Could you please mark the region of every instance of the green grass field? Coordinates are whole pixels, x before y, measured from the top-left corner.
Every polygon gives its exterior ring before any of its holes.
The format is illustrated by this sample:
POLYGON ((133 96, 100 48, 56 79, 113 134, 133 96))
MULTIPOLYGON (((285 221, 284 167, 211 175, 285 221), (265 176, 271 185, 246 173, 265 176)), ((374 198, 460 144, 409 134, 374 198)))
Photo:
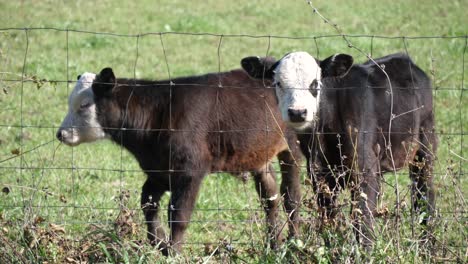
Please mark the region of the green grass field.
MULTIPOLYGON (((319 232, 320 225, 310 186, 303 184, 304 207, 302 215, 306 220, 302 237, 286 243, 275 252, 265 248, 263 215, 252 181, 244 183, 226 174, 209 175, 204 182, 186 239, 184 250, 179 256, 167 259, 145 242, 145 227, 139 206, 140 188, 145 178, 132 156, 108 141, 68 148, 55 140, 55 133, 67 111, 67 99, 77 75, 86 72, 98 72, 104 67, 111 66, 118 76, 156 79, 228 70, 239 67, 240 59, 246 56, 267 54, 279 57, 290 51, 305 50, 322 59, 337 52, 352 54, 357 62, 366 62, 366 57, 346 43, 341 36, 323 37, 337 34, 334 28, 322 20, 305 1, 213 1, 111 1, 98 1, 0 1, 0 180, 0 263, 55 263, 104 262, 135 263, 180 262, 315 263, 371 261, 381 263, 467 262, 468 237, 466 196, 468 192, 466 173, 468 169, 468 95, 466 89, 468 70, 466 1, 353 1, 312 1, 320 13, 338 25, 354 46, 375 57, 395 52, 408 52, 413 59, 433 80, 437 129, 440 135, 435 177, 438 211, 434 226, 435 243, 431 249, 419 248, 416 219, 411 219, 407 171, 386 175, 380 210, 389 212, 377 220, 377 241, 373 252, 368 255, 356 244, 348 213, 348 206, 344 207, 340 223, 326 226, 319 232), (397 218, 394 214, 395 197, 393 188, 397 183, 400 189, 403 203, 408 205, 397 218), (210 35, 188 34, 144 34, 152 32, 214 33, 210 35), (324 239, 330 240, 330 247, 324 247, 324 239), (418 36, 435 36, 435 38, 411 38, 418 36), (28 29, 23 28, 53 28, 60 29, 28 29)), ((343 194, 341 203, 349 204, 349 195, 343 194)), ((161 219, 168 219, 164 209, 161 219)))

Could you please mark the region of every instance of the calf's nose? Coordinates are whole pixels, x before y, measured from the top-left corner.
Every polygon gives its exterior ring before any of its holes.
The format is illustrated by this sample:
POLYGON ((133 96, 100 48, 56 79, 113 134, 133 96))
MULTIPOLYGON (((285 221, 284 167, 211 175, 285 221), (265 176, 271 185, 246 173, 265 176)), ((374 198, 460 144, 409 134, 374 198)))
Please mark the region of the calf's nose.
POLYGON ((304 122, 306 119, 307 113, 307 109, 303 109, 289 108, 288 111, 288 115, 291 122, 304 122))
POLYGON ((59 141, 63 141, 65 134, 64 136, 65 132, 65 131, 61 129, 59 129, 56 134, 56 137, 59 141))

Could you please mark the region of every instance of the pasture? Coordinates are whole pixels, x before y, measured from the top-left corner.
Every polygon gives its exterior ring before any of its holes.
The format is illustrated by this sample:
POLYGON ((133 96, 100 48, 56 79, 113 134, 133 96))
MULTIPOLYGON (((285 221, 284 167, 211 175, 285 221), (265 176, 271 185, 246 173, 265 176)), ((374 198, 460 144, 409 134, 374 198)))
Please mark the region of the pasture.
MULTIPOLYGON (((0 263, 76 263, 91 262, 148 263, 165 262, 316 263, 372 261, 378 263, 466 262, 468 257, 467 203, 468 183, 466 176, 468 169, 468 97, 466 89, 468 70, 466 2, 407 1, 399 0, 383 3, 368 0, 352 1, 313 1, 314 6, 333 23, 327 23, 304 1, 165 1, 104 1, 0 1, 0 202, 0 263), (405 52, 430 76, 433 83, 435 117, 439 143, 434 176, 437 212, 433 225, 434 244, 428 248, 418 246, 419 216, 411 215, 408 170, 385 176, 376 227, 377 241, 371 254, 363 251, 356 242, 351 227, 349 195, 343 194, 341 219, 336 223, 324 223, 320 221, 312 189, 302 168, 302 196, 301 215, 304 220, 301 237, 284 243, 277 251, 266 248, 264 215, 251 178, 245 182, 221 173, 209 175, 204 181, 185 240, 184 251, 177 257, 165 258, 146 242, 144 218, 140 208, 140 192, 145 176, 131 155, 107 140, 70 148, 55 140, 55 133, 67 111, 67 101, 77 76, 85 72, 98 72, 105 67, 112 67, 117 76, 156 79, 239 69, 241 58, 253 55, 282 57, 286 52, 304 50, 321 59, 336 53, 350 53, 359 64, 368 59, 353 46, 376 58, 395 52, 405 52), (395 187, 400 191, 400 213, 396 215, 395 187), (353 47, 336 32, 334 22, 339 27, 353 47)), ((167 219, 167 195, 160 219, 167 219)), ((281 212, 281 220, 287 217, 281 212)))

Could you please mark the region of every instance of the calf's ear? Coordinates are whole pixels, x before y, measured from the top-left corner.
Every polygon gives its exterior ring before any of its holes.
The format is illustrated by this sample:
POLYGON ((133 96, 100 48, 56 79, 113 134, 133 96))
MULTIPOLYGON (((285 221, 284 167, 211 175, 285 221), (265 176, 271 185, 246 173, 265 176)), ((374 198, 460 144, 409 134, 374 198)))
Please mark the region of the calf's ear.
POLYGON ((322 71, 322 77, 342 77, 346 75, 351 67, 353 63, 353 57, 349 55, 345 54, 335 54, 320 62, 320 67, 322 71))
POLYGON ((115 86, 116 82, 116 79, 114 74, 112 68, 105 68, 101 70, 101 71, 96 77, 94 81, 92 86, 93 92, 96 96, 104 96, 110 94, 110 93, 115 86))
POLYGON ((265 57, 261 58, 257 56, 253 56, 249 57, 241 59, 241 66, 251 77, 259 79, 265 78, 266 79, 273 79, 274 74, 274 70, 279 62, 273 57, 265 57))

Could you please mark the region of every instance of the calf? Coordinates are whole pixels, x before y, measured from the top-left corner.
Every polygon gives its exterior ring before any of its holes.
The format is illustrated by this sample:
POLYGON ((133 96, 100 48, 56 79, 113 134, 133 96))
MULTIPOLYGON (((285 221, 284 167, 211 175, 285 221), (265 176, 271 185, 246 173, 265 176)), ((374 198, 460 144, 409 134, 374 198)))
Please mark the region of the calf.
POLYGON ((80 76, 69 98, 69 111, 57 133, 57 139, 66 144, 72 146, 107 138, 131 152, 147 175, 147 179, 142 188, 141 203, 147 224, 149 240, 159 246, 167 255, 169 246, 176 251, 180 250, 182 239, 190 218, 202 180, 208 173, 222 171, 237 175, 249 170, 253 175, 256 189, 262 201, 267 217, 268 233, 273 246, 278 239, 281 231, 276 222, 277 209, 279 201, 275 177, 270 162, 275 156, 279 157, 282 174, 281 193, 284 197, 284 205, 289 217, 289 234, 294 235, 297 230, 297 208, 300 198, 300 188, 296 163, 300 156, 295 133, 287 130, 281 119, 274 93, 271 89, 265 89, 262 81, 250 78, 244 71, 240 70, 160 81, 129 79, 116 79, 111 68, 105 68, 99 74, 85 73, 80 76), (171 191, 168 213, 171 231, 169 244, 164 241, 165 235, 158 219, 159 202, 165 191, 171 191))
POLYGON ((383 173, 397 170, 409 165, 409 173, 412 180, 412 197, 413 209, 418 213, 427 213, 422 224, 427 223, 435 208, 434 191, 432 180, 433 163, 437 145, 437 139, 434 130, 434 118, 431 85, 428 76, 404 54, 395 54, 357 65, 353 65, 353 57, 343 54, 338 54, 321 61, 315 59, 306 52, 295 52, 287 55, 275 63, 267 63, 255 57, 244 58, 241 62, 244 68, 253 77, 273 80, 283 120, 298 133, 302 151, 307 158, 308 171, 317 194, 319 207, 323 208, 326 216, 333 217, 336 210, 336 198, 338 191, 346 186, 351 186, 352 197, 359 207, 352 211, 363 215, 363 223, 356 225, 359 234, 363 234, 362 244, 369 245, 373 244, 373 218, 381 188, 380 183, 383 173))

